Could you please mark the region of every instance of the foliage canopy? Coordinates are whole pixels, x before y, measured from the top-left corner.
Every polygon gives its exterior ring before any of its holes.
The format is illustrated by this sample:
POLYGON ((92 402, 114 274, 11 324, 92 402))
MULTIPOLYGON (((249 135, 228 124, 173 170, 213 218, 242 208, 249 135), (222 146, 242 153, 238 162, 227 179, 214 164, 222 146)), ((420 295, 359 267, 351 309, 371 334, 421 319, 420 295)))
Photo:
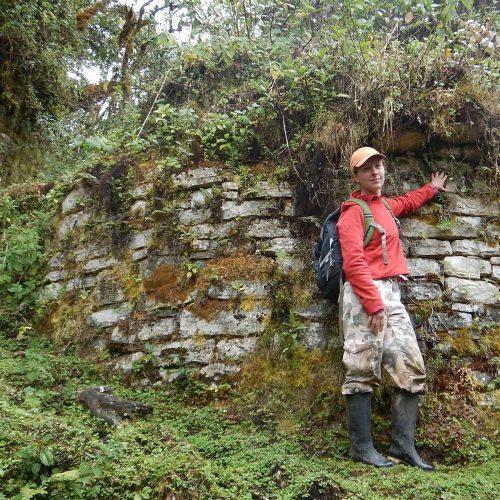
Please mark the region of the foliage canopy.
POLYGON ((48 179, 73 172, 76 163, 83 165, 90 153, 105 151, 99 138, 107 138, 115 147, 154 151, 158 145, 183 164, 200 142, 203 154, 234 163, 256 159, 304 162, 318 152, 325 155, 333 167, 357 143, 378 142, 387 148, 397 131, 417 130, 444 142, 467 136, 490 160, 489 168, 497 174, 496 153, 499 141, 494 132, 498 118, 498 15, 493 2, 410 0, 347 0, 340 2, 297 0, 250 0, 240 2, 189 0, 173 3, 142 1, 129 8, 118 1, 23 2, 9 1, 0 15, 0 50, 9 56, 1 59, 0 86, 0 120, 4 158, 3 184, 31 177, 37 168, 48 179), (30 154, 22 166, 14 161, 23 144, 37 142, 39 155, 30 154), (87 82, 81 69, 85 66, 99 69, 103 78, 98 84, 87 82), (167 132, 157 116, 167 105, 174 109, 167 132), (255 105, 261 109, 260 116, 246 116, 255 105), (181 121, 193 110, 188 129, 181 121), (172 132, 175 127, 184 131, 181 137, 172 132), (470 127, 479 131, 471 140, 470 127))

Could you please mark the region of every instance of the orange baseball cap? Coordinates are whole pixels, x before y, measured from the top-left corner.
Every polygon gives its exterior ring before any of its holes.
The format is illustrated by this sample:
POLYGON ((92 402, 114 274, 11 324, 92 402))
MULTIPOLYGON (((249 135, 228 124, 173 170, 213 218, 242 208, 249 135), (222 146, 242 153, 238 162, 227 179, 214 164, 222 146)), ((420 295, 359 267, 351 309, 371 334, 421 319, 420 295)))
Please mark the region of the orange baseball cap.
POLYGON ((385 155, 370 147, 363 147, 356 150, 352 155, 349 164, 350 170, 354 172, 354 169, 359 167, 363 165, 369 158, 376 156, 386 159, 385 155))

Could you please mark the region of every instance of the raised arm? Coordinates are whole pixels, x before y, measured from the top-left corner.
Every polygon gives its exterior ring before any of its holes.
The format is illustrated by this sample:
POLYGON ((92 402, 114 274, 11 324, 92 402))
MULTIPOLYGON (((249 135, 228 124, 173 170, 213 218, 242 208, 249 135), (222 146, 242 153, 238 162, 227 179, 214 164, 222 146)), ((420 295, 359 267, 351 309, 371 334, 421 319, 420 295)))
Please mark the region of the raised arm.
POLYGON ((396 217, 404 216, 413 212, 430 200, 440 191, 448 191, 444 186, 447 178, 446 174, 442 172, 436 172, 431 175, 431 181, 427 184, 417 190, 411 191, 401 196, 387 199, 396 217))

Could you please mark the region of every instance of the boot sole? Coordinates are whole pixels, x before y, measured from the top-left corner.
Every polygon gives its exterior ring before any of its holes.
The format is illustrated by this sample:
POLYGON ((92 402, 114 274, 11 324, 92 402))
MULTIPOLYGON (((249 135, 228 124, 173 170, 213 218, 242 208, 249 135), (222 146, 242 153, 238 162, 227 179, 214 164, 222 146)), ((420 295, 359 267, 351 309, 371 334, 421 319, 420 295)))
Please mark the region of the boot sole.
POLYGON ((392 461, 396 464, 401 464, 413 467, 416 467, 425 472, 430 472, 434 471, 434 467, 427 469, 425 469, 416 464, 404 459, 405 458, 400 458, 390 454, 389 455, 388 453, 387 458, 392 461))
POLYGON ((380 468, 389 468, 395 465, 395 464, 391 459, 390 461, 388 456, 388 463, 386 464, 378 464, 374 463, 358 458, 357 458, 350 456, 350 459, 356 462, 361 463, 375 467, 380 468))

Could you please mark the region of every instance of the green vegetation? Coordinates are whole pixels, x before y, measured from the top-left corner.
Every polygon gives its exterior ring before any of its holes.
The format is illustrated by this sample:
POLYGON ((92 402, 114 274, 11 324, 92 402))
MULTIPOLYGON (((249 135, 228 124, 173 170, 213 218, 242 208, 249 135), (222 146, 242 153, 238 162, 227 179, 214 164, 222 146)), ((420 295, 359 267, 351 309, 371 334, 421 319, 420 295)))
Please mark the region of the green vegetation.
MULTIPOLYGON (((351 498, 448 499, 493 497, 500 486, 499 464, 491 445, 483 439, 473 443, 471 428, 460 448, 462 454, 451 461, 467 465, 438 465, 434 474, 403 466, 382 471, 347 460, 348 441, 345 431, 336 423, 325 423, 321 429, 295 413, 279 419, 271 412, 248 404, 243 395, 227 384, 212 388, 193 380, 182 380, 172 387, 135 388, 125 387, 118 378, 111 381, 117 396, 153 404, 153 414, 115 428, 93 416, 77 402, 77 391, 105 383, 101 370, 70 355, 54 355, 46 341, 29 337, 16 341, 1 337, 0 343, 0 498, 30 499, 56 498, 61 499, 96 498, 125 499, 170 498, 351 498)), ((465 435, 456 429, 468 429, 454 417, 450 435, 429 436, 418 443, 422 446, 429 440, 441 439, 448 446, 465 435)), ((296 323, 290 318, 290 326, 296 329, 296 323)))
POLYGON ((58 209, 62 192, 54 188, 48 193, 42 194, 42 186, 34 185, 14 188, 0 196, 0 330, 14 332, 18 327, 30 329, 30 318, 36 307, 36 291, 41 282, 44 263, 44 245, 49 236, 55 214, 58 209))
POLYGON ((0 48, 13 56, 4 62, 0 76, 0 123, 3 184, 37 176, 45 180, 67 178, 113 151, 160 159, 167 169, 176 169, 201 159, 217 158, 240 170, 245 164, 263 161, 284 164, 298 180, 315 182, 318 158, 337 171, 354 146, 364 143, 375 143, 388 150, 426 150, 457 142, 472 144, 483 157, 474 174, 494 190, 498 176, 498 139, 494 126, 498 110, 498 12, 491 2, 407 0, 349 0, 341 2, 298 0, 282 1, 210 2, 210 9, 201 0, 186 0, 153 8, 147 0, 127 9, 116 0, 97 2, 77 0, 56 3, 12 2, 2 10, 0 48), (97 84, 88 84, 81 69, 88 66, 100 69, 102 75, 113 75, 97 84), (38 154, 25 155, 22 167, 14 151, 23 144, 38 148, 38 154), (18 30, 17 19, 23 18, 23 30, 18 30), (183 31, 184 42, 178 42, 177 32, 183 31), (156 21, 154 15, 163 16, 163 26, 156 21))

